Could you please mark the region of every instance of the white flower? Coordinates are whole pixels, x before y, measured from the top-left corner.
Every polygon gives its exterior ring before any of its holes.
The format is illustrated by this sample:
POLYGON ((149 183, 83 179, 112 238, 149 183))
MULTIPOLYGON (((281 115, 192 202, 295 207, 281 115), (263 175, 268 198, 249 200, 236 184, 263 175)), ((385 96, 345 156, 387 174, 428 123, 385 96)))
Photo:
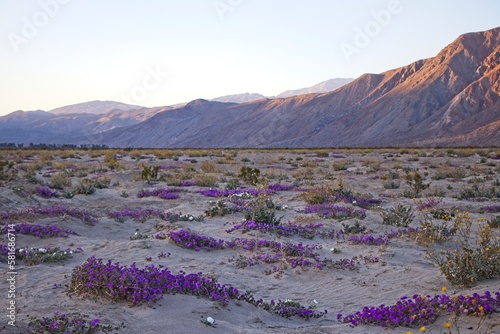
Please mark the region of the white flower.
POLYGON ((354 200, 352 203, 353 204, 357 204, 357 201, 354 200))
POLYGON ((313 302, 316 304, 318 304, 317 300, 314 299, 313 302))
POLYGON ((194 219, 194 217, 193 216, 189 216, 188 220, 191 221, 195 220, 194 219))
POLYGON ((331 248, 330 250, 332 253, 335 249, 336 248, 331 248))
POLYGON ((48 251, 44 248, 39 248, 38 251, 42 253, 44 253, 48 251))
POLYGON ((207 322, 211 324, 212 326, 215 322, 215 321, 212 317, 207 317, 207 322))

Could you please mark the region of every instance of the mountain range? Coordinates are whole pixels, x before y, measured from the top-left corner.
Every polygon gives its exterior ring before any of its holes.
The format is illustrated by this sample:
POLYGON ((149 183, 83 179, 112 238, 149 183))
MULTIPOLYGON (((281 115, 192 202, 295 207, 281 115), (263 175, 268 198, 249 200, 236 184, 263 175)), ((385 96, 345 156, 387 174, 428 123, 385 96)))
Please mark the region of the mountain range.
POLYGON ((210 101, 199 99, 183 105, 152 108, 126 105, 116 102, 92 102, 60 108, 50 111, 17 111, 0 118, 0 141, 9 143, 104 144, 113 147, 270 147, 365 147, 388 146, 500 146, 500 27, 488 31, 463 34, 433 57, 416 61, 408 65, 378 74, 365 74, 356 79, 333 79, 303 90, 288 91, 271 98, 256 94, 244 94, 221 97, 210 101))

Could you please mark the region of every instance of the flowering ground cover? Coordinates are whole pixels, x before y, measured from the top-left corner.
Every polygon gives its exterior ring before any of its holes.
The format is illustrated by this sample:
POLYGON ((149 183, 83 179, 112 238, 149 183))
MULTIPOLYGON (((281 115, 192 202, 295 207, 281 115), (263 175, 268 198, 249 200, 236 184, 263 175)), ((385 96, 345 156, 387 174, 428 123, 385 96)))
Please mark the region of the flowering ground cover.
MULTIPOLYGON (((7 273, 15 269, 16 321, 18 333, 133 333, 165 331, 176 333, 325 333, 496 333, 500 325, 500 237, 499 191, 500 153, 496 149, 264 150, 140 150, 132 149, 40 151, 23 149, 0 151, 0 161, 12 161, 15 178, 0 182, 0 279, 4 282, 11 277, 7 273), (88 180, 105 180, 105 186, 79 193, 88 180), (143 178, 143 170, 154 172, 143 178)), ((9 326, 0 322, 0 331, 9 326)))

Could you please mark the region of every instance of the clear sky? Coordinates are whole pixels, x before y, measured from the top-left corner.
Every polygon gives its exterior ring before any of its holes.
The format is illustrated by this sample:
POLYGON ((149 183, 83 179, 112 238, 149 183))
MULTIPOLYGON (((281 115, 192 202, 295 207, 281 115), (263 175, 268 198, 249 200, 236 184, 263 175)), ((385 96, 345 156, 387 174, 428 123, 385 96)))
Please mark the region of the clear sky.
POLYGON ((378 73, 436 55, 441 49, 463 33, 485 30, 500 26, 500 1, 494 0, 251 0, 0 0, 0 116, 16 110, 47 110, 71 104, 95 100, 111 100, 151 107, 187 102, 197 98, 213 98, 224 95, 251 92, 272 96, 285 90, 306 87, 331 78, 356 77, 364 73, 378 73))

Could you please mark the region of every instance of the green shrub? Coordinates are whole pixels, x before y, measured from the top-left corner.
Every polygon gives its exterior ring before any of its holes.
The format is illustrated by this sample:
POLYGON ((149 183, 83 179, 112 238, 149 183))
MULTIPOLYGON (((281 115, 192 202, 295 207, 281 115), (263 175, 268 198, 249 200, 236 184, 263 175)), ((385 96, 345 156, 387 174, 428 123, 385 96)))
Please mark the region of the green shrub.
POLYGON ((153 181, 157 180, 158 176, 159 168, 161 167, 157 166, 144 166, 142 171, 141 174, 141 179, 147 181, 148 183, 153 181))
POLYGON ((395 208, 391 208, 389 211, 381 212, 380 214, 383 220, 383 224, 387 225, 407 227, 413 220, 414 216, 411 207, 405 207, 399 203, 395 208))
POLYGON ((268 223, 274 225, 278 225, 283 217, 276 217, 276 211, 282 208, 278 205, 268 196, 263 195, 256 198, 250 202, 250 211, 245 211, 245 219, 260 222, 268 223))
POLYGON ((58 174, 53 174, 51 177, 50 184, 50 188, 61 190, 65 187, 70 187, 71 185, 71 181, 67 174, 65 173, 56 173, 58 174))
POLYGON ((238 177, 242 178, 243 181, 249 183, 253 185, 257 185, 259 182, 260 175, 261 173, 259 169, 257 168, 253 168, 245 166, 242 166, 240 170, 238 177))

